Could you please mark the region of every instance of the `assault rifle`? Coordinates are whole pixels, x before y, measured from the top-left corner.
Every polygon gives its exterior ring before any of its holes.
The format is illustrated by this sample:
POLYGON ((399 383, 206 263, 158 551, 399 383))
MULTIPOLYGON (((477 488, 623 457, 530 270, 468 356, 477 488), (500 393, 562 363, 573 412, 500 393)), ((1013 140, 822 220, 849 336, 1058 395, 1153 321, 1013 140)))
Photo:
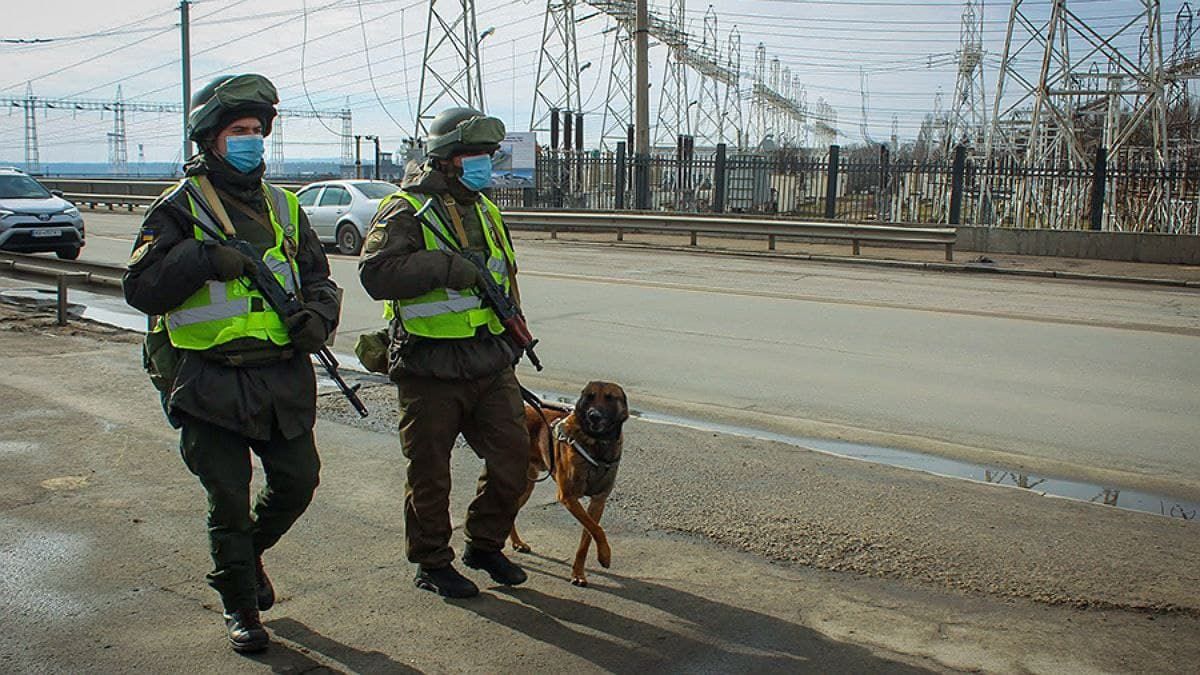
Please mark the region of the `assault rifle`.
MULTIPOLYGON (((262 259, 262 255, 249 242, 217 232, 173 200, 166 200, 203 232, 221 245, 230 247, 242 253, 255 262, 255 273, 249 277, 253 287, 258 290, 270 307, 285 320, 303 309, 303 305, 295 295, 285 290, 262 259)), ((360 385, 349 386, 338 373, 339 363, 326 345, 313 353, 327 374, 361 417, 368 417, 369 411, 356 393, 360 385)), ((194 202, 212 222, 220 222, 201 196, 196 193, 189 182, 184 188, 194 202)))
POLYGON ((531 334, 524 316, 503 289, 495 282, 483 256, 476 252, 465 250, 446 236, 441 229, 430 223, 424 214, 433 207, 434 199, 430 198, 413 215, 418 221, 453 252, 470 262, 478 270, 480 281, 479 288, 483 302, 494 311, 505 329, 505 333, 513 345, 527 356, 538 372, 544 368, 534 351, 538 341, 531 334))

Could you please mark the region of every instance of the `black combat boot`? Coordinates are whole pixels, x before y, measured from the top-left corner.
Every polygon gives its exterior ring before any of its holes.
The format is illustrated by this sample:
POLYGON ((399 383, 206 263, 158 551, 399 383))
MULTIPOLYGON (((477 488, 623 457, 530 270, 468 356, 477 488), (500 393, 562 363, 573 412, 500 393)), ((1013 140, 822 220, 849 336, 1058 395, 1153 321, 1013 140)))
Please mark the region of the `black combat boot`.
POLYGON ((451 564, 444 567, 432 569, 419 566, 413 583, 418 588, 435 592, 442 596, 452 598, 466 598, 478 595, 479 591, 477 586, 471 581, 463 576, 451 564))
POLYGON ((256 596, 257 606, 259 611, 265 611, 271 608, 275 602, 275 592, 272 584, 264 569, 261 556, 256 556, 256 596))
POLYGON ((484 570, 498 583, 511 586, 518 585, 526 581, 527 575, 519 566, 509 560, 499 551, 483 551, 475 549, 468 545, 462 557, 462 561, 467 567, 484 570))
POLYGON ((254 608, 246 608, 239 610, 224 613, 224 617, 228 632, 228 637, 233 650, 239 653, 251 653, 263 651, 269 646, 269 635, 261 623, 258 610, 254 608))

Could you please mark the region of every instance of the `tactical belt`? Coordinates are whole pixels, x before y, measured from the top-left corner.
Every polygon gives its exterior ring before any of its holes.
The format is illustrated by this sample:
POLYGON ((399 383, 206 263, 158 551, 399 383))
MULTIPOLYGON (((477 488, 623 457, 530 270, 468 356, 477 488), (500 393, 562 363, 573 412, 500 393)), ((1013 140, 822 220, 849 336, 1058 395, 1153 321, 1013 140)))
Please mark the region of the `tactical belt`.
POLYGON ((200 356, 208 361, 226 366, 237 367, 252 367, 263 366, 290 360, 295 356, 295 350, 287 347, 264 347, 266 348, 232 352, 223 352, 213 349, 199 351, 200 356))

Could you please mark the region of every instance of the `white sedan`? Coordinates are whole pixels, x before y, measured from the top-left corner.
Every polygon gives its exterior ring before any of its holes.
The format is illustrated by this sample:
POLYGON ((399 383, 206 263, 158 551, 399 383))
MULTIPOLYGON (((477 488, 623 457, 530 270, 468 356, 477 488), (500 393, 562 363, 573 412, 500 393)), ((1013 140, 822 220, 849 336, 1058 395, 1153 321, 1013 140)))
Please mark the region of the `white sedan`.
POLYGON ((390 182, 367 180, 331 180, 309 184, 297 192, 300 206, 306 214, 314 231, 322 243, 335 244, 339 253, 356 256, 360 252, 363 240, 381 201, 400 189, 390 182))

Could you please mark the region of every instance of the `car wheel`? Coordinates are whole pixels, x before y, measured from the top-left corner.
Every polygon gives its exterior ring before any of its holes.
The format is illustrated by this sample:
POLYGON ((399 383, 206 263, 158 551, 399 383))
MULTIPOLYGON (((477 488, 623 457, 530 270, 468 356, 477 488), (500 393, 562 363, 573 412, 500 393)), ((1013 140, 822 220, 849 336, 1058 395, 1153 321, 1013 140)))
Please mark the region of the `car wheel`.
POLYGON ((353 223, 347 222, 340 224, 337 231, 336 243, 339 253, 346 255, 357 255, 360 253, 363 241, 358 229, 353 223))
POLYGON ((81 247, 75 247, 77 248, 63 249, 57 249, 55 252, 58 258, 66 260, 76 260, 80 255, 81 247))

